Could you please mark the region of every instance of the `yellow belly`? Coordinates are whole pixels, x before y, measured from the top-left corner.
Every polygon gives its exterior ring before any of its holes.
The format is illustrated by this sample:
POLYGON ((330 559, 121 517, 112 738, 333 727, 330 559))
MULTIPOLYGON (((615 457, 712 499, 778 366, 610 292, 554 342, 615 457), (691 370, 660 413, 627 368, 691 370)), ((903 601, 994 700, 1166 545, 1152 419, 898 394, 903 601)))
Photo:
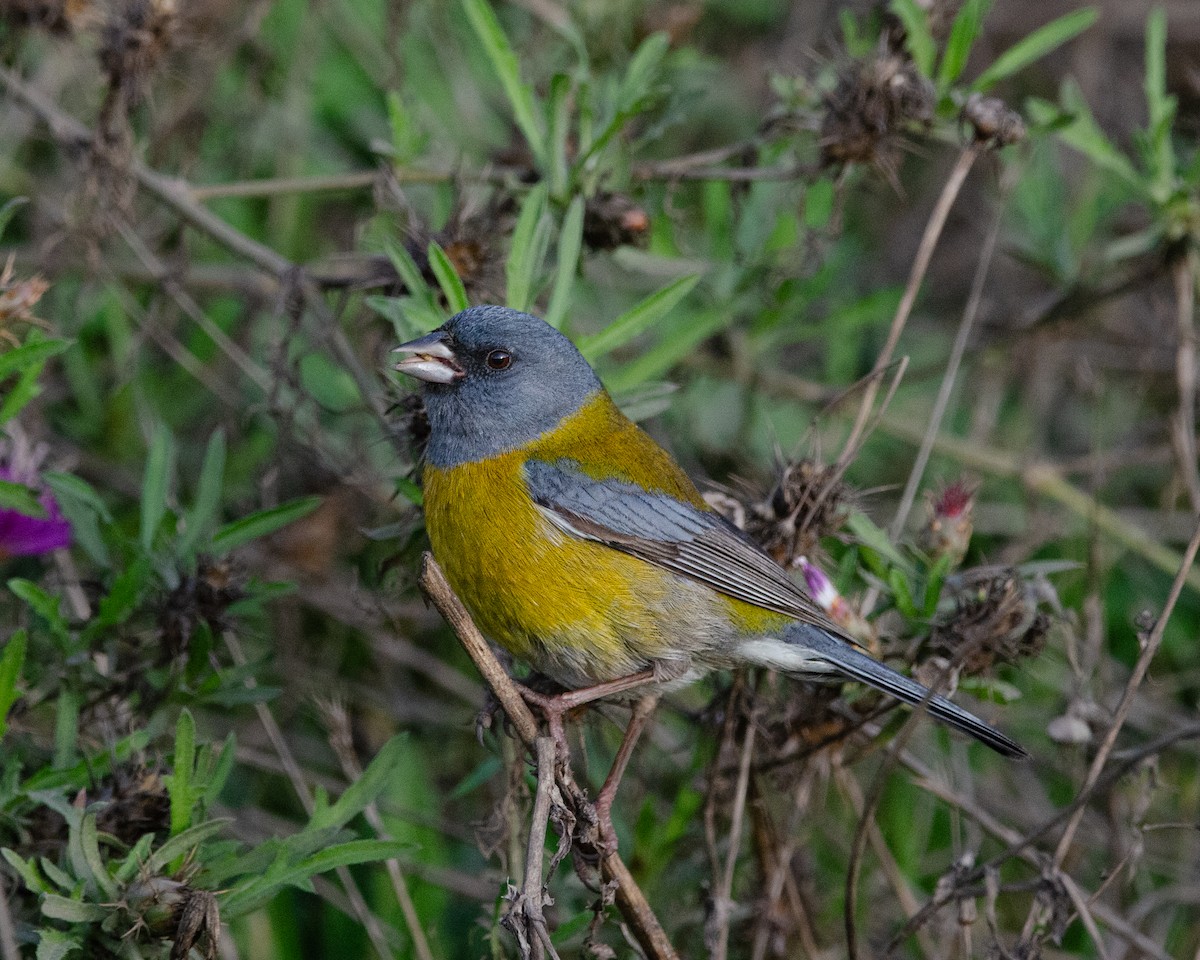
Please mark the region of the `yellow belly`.
POLYGON ((723 665, 731 636, 773 629, 788 619, 727 597, 640 559, 601 544, 575 538, 555 528, 530 499, 521 467, 530 456, 552 461, 567 456, 593 477, 615 476, 707 508, 686 476, 661 448, 619 413, 603 393, 531 448, 445 469, 427 466, 424 476, 426 524, 435 557, 483 632, 514 655, 569 687, 622 677, 662 661, 690 662, 694 657, 708 667, 723 665))
POLYGON ((633 673, 669 652, 673 638, 664 634, 664 616, 669 614, 674 576, 641 560, 600 545, 566 536, 545 519, 527 494, 520 471, 522 458, 512 453, 485 462, 466 464, 446 470, 427 468, 425 478, 426 523, 434 554, 483 633, 518 657, 553 675, 562 672, 548 667, 555 660, 578 661, 578 670, 594 682, 633 673))

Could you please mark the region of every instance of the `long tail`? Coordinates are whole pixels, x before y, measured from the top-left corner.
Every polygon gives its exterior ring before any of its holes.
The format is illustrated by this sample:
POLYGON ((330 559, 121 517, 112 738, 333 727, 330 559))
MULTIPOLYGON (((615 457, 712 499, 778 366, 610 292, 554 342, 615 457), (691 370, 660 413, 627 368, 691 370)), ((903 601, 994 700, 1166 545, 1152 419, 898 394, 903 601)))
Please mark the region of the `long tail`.
POLYGON ((1024 759, 1030 756, 1025 749, 996 729, 944 697, 931 694, 927 688, 853 648, 842 640, 813 625, 797 623, 787 628, 782 640, 758 640, 744 645, 741 649, 747 660, 797 674, 835 672, 874 688, 913 706, 923 706, 931 716, 973 737, 1004 756, 1024 759))

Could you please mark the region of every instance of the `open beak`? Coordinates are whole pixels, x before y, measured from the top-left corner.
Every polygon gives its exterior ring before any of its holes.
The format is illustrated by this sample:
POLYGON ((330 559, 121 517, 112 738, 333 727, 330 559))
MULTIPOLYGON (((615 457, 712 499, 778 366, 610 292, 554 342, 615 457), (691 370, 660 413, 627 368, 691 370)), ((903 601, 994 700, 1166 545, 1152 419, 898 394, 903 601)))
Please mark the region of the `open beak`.
POLYGON ((446 342, 446 334, 439 330, 418 339, 410 341, 395 348, 393 352, 411 354, 395 365, 396 370, 430 383, 447 384, 463 378, 465 373, 454 354, 446 342))

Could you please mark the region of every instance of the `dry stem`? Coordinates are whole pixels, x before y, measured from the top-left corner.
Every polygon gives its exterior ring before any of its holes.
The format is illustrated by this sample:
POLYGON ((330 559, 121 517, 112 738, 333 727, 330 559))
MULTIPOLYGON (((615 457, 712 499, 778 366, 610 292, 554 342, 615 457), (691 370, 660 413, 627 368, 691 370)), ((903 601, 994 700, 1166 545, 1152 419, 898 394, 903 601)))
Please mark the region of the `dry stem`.
MULTIPOLYGON (((513 682, 496 658, 488 644, 453 591, 433 557, 425 553, 419 583, 425 594, 452 627, 466 651, 478 668, 522 741, 528 748, 535 749, 539 738, 538 724, 513 682)), ((677 960, 677 955, 645 897, 616 850, 606 851, 600 864, 602 878, 616 885, 616 904, 642 950, 653 960, 677 960)), ((571 781, 568 764, 555 765, 555 777, 561 794, 579 809, 589 806, 578 787, 571 781)))
POLYGON ((900 337, 911 311, 951 208, 963 184, 981 149, 977 144, 971 144, 962 150, 931 213, 917 251, 903 295, 892 321, 888 336, 875 364, 863 395, 857 416, 838 462, 841 467, 852 461, 856 454, 876 398, 882 373, 889 365, 900 337))

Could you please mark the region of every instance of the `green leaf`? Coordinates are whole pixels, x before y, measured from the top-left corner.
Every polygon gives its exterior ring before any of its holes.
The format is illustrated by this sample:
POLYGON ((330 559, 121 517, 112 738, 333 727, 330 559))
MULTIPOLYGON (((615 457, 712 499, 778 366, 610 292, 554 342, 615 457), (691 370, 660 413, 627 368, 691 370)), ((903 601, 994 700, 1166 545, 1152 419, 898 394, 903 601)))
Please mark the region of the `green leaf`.
POLYGON ((0 741, 6 732, 6 720, 8 712, 19 696, 17 685, 21 677, 27 646, 27 633, 23 630, 16 630, 6 643, 0 656, 0 741))
POLYGON ((1174 186, 1176 174, 1174 149, 1172 144, 1171 131, 1176 109, 1176 99, 1167 93, 1166 68, 1167 25, 1164 11, 1159 7, 1151 11, 1147 21, 1145 39, 1145 96, 1148 109, 1148 125, 1146 133, 1146 159, 1153 186, 1153 194, 1157 202, 1164 203, 1168 200, 1174 186))
POLYGON ((41 911, 46 917, 71 923, 92 923, 104 921, 114 908, 96 904, 74 900, 55 894, 46 894, 41 900, 41 911))
POLYGON ((99 522, 112 523, 112 518, 105 504, 91 486, 81 479, 70 474, 48 471, 43 474, 44 480, 53 493, 63 514, 71 524, 74 539, 98 565, 107 568, 110 564, 109 553, 100 531, 99 522))
POLYGON ((226 443, 224 430, 218 427, 210 436, 201 468, 194 501, 191 510, 187 513, 185 531, 180 543, 180 551, 185 556, 191 555, 203 537, 207 535, 218 517, 223 486, 226 457, 226 443))
POLYGON ((0 402, 0 426, 12 419, 30 402, 40 394, 40 387, 37 381, 44 365, 40 363, 24 369, 18 377, 15 383, 10 386, 0 402))
POLYGON ((678 279, 648 297, 618 317, 604 329, 580 342, 579 347, 582 354, 591 362, 628 342, 662 319, 691 292, 699 281, 700 275, 692 274, 678 279))
POLYGON ((571 296, 581 251, 585 204, 582 196, 576 196, 568 207, 559 236, 555 279, 544 320, 557 329, 561 328, 571 301, 571 296))
POLYGON ((664 31, 657 31, 647 36, 641 43, 630 60, 620 83, 617 97, 618 111, 624 113, 630 113, 650 94, 660 72, 663 61, 670 48, 670 35, 664 31))
POLYGON ((69 640, 69 631, 67 622, 61 611, 61 598, 54 594, 50 593, 31 581, 20 578, 15 578, 8 581, 8 587, 16 596, 25 601, 36 614, 44 620, 57 639, 65 645, 69 640))
POLYGON ((548 197, 548 185, 542 182, 530 192, 525 199, 513 233, 509 255, 506 262, 506 303, 511 309, 523 311, 528 310, 532 303, 535 280, 544 260, 549 237, 547 224, 544 215, 548 197))
POLYGON ((939 92, 945 93, 959 77, 966 65, 972 48, 981 31, 984 19, 991 5, 991 0, 966 0, 954 19, 938 70, 937 85, 939 92))
POLYGON ((144 589, 148 585, 150 570, 149 559, 141 555, 116 577, 107 595, 99 601, 96 618, 88 626, 89 631, 98 632, 124 622, 135 609, 144 589))
MULTIPOLYGON (((1069 80, 1064 83, 1061 100, 1070 121, 1057 130, 1058 137, 1069 146, 1082 153, 1097 166, 1115 175, 1139 193, 1144 192, 1144 186, 1138 173, 1128 158, 1116 148, 1099 127, 1076 84, 1069 80)), ((1039 126, 1057 122, 1063 112, 1051 104, 1034 99, 1028 102, 1030 118, 1039 126)))
POLYGON ((211 546, 214 554, 224 554, 253 540, 270 534, 310 514, 323 502, 320 496, 311 496, 294 500, 278 506, 261 510, 221 527, 213 537, 211 546))
POLYGON ((343 866, 348 866, 360 863, 384 861, 395 857, 410 847, 407 843, 389 840, 359 840, 333 845, 289 867, 282 869, 271 868, 267 873, 220 895, 222 920, 230 920, 256 908, 271 898, 283 886, 304 884, 314 875, 343 866))
MULTIPOLYGON (((421 270, 406 247, 400 244, 389 242, 386 248, 388 256, 410 295, 417 298, 432 302, 432 293, 421 270)), ((386 298, 392 302, 392 298, 386 298)))
POLYGON ((73 341, 60 339, 42 339, 38 338, 13 349, 0 353, 0 380, 16 373, 25 373, 31 370, 40 371, 45 362, 55 355, 62 352, 72 345, 73 341))
POLYGON ((1075 37, 1091 26, 1097 18, 1098 12, 1095 8, 1087 7, 1068 13, 1036 30, 998 56, 971 86, 974 91, 985 91, 1001 80, 1019 71, 1075 37))
POLYGON ((46 515, 46 510, 39 501, 37 492, 23 484, 5 480, 0 480, 0 509, 8 509, 27 517, 43 519, 46 515))
POLYGON ((480 763, 465 777, 455 786, 448 796, 451 801, 459 800, 467 796, 479 787, 493 778, 502 768, 502 762, 498 757, 490 756, 480 763))
POLYGON ((367 767, 359 778, 353 782, 333 805, 315 811, 306 830, 344 826, 377 798, 395 772, 403 756, 405 735, 396 735, 389 740, 367 767))
POLYGON ((949 573, 953 561, 949 554, 942 554, 937 560, 929 571, 926 586, 922 614, 922 618, 929 619, 935 614, 945 580, 949 573))
POLYGON ((545 169, 547 153, 546 139, 532 89, 521 80, 518 59, 494 12, 485 0, 461 0, 469 21, 486 52, 513 110, 515 121, 525 138, 539 168, 545 169))
POLYGON ((889 5, 893 13, 899 18, 905 29, 907 48, 918 70, 926 77, 933 78, 936 54, 936 43, 929 28, 927 12, 914 0, 891 0, 889 5))
POLYGON ((87 813, 82 819, 79 830, 79 841, 81 849, 93 879, 105 899, 111 901, 117 898, 118 890, 99 848, 98 831, 95 814, 87 813))
POLYGON ((0 209, 0 236, 2 236, 8 225, 18 209, 28 203, 28 198, 21 196, 16 196, 7 201, 0 209))
POLYGON ((141 512, 140 539, 144 552, 151 553, 155 536, 166 512, 171 473, 175 460, 175 446, 174 439, 166 425, 157 423, 149 446, 141 493, 141 512))
POLYGON ((633 360, 606 376, 605 381, 610 391, 618 396, 644 383, 663 377, 683 358, 692 353, 700 343, 729 325, 733 316, 725 306, 695 312, 690 315, 685 326, 676 325, 656 344, 633 360))
POLYGON ((888 572, 888 581, 897 607, 906 618, 913 620, 917 618, 918 614, 909 583, 903 572, 898 567, 891 567, 888 572))
POLYGON ((35 893, 48 893, 53 888, 42 877, 39 873, 35 862, 31 859, 27 861, 10 848, 0 848, 0 854, 17 873, 29 891, 35 893))
POLYGON ((164 843, 154 851, 146 861, 144 873, 152 875, 162 870, 170 863, 184 857, 192 850, 210 837, 220 832, 232 820, 226 818, 206 821, 186 829, 164 843))
POLYGON ((53 766, 58 769, 69 767, 75 762, 78 755, 77 747, 80 704, 80 695, 75 690, 64 688, 59 693, 55 707, 54 753, 53 766))
POLYGON ((302 355, 299 364, 300 379, 304 389, 324 408, 336 413, 345 413, 362 405, 361 393, 353 376, 344 368, 322 353, 313 351, 302 355))
POLYGON ((62 505, 62 501, 72 499, 76 500, 107 523, 113 523, 112 515, 103 500, 91 485, 73 474, 53 471, 48 471, 43 474, 43 478, 62 505))
POLYGON ((214 766, 206 773, 207 781, 203 787, 201 798, 204 810, 208 810, 215 803, 229 776, 232 771, 236 755, 236 736, 231 732, 226 738, 214 766))
POLYGON ((428 247, 428 257, 431 268, 447 301, 451 313, 457 313, 466 309, 470 305, 464 285, 453 264, 441 246, 435 241, 431 241, 428 247))
POLYGON ((1167 94, 1166 59, 1167 27, 1165 12, 1161 7, 1154 7, 1148 16, 1145 33, 1145 68, 1144 89, 1148 110, 1150 127, 1154 128, 1174 111, 1173 99, 1167 94))
POLYGON ((170 806, 170 834, 175 837, 189 827, 195 798, 192 780, 195 766, 195 721, 190 711, 184 707, 177 720, 173 772, 164 778, 168 791, 170 806))
POLYGON ((551 80, 547 104, 549 164, 548 179, 551 196, 561 200, 567 191, 568 145, 572 84, 570 78, 563 74, 556 74, 551 80))
POLYGON ((862 545, 872 550, 884 558, 892 565, 910 571, 913 565, 901 554, 888 538, 886 533, 880 528, 862 511, 855 510, 850 512, 847 521, 847 527, 862 545))
POLYGON ((141 835, 122 860, 113 875, 116 882, 120 885, 126 885, 135 877, 144 872, 146 862, 150 854, 155 837, 152 832, 141 835))
POLYGON ((45 927, 41 927, 38 932, 39 939, 36 952, 36 960, 64 960, 73 952, 83 948, 78 934, 45 927))

